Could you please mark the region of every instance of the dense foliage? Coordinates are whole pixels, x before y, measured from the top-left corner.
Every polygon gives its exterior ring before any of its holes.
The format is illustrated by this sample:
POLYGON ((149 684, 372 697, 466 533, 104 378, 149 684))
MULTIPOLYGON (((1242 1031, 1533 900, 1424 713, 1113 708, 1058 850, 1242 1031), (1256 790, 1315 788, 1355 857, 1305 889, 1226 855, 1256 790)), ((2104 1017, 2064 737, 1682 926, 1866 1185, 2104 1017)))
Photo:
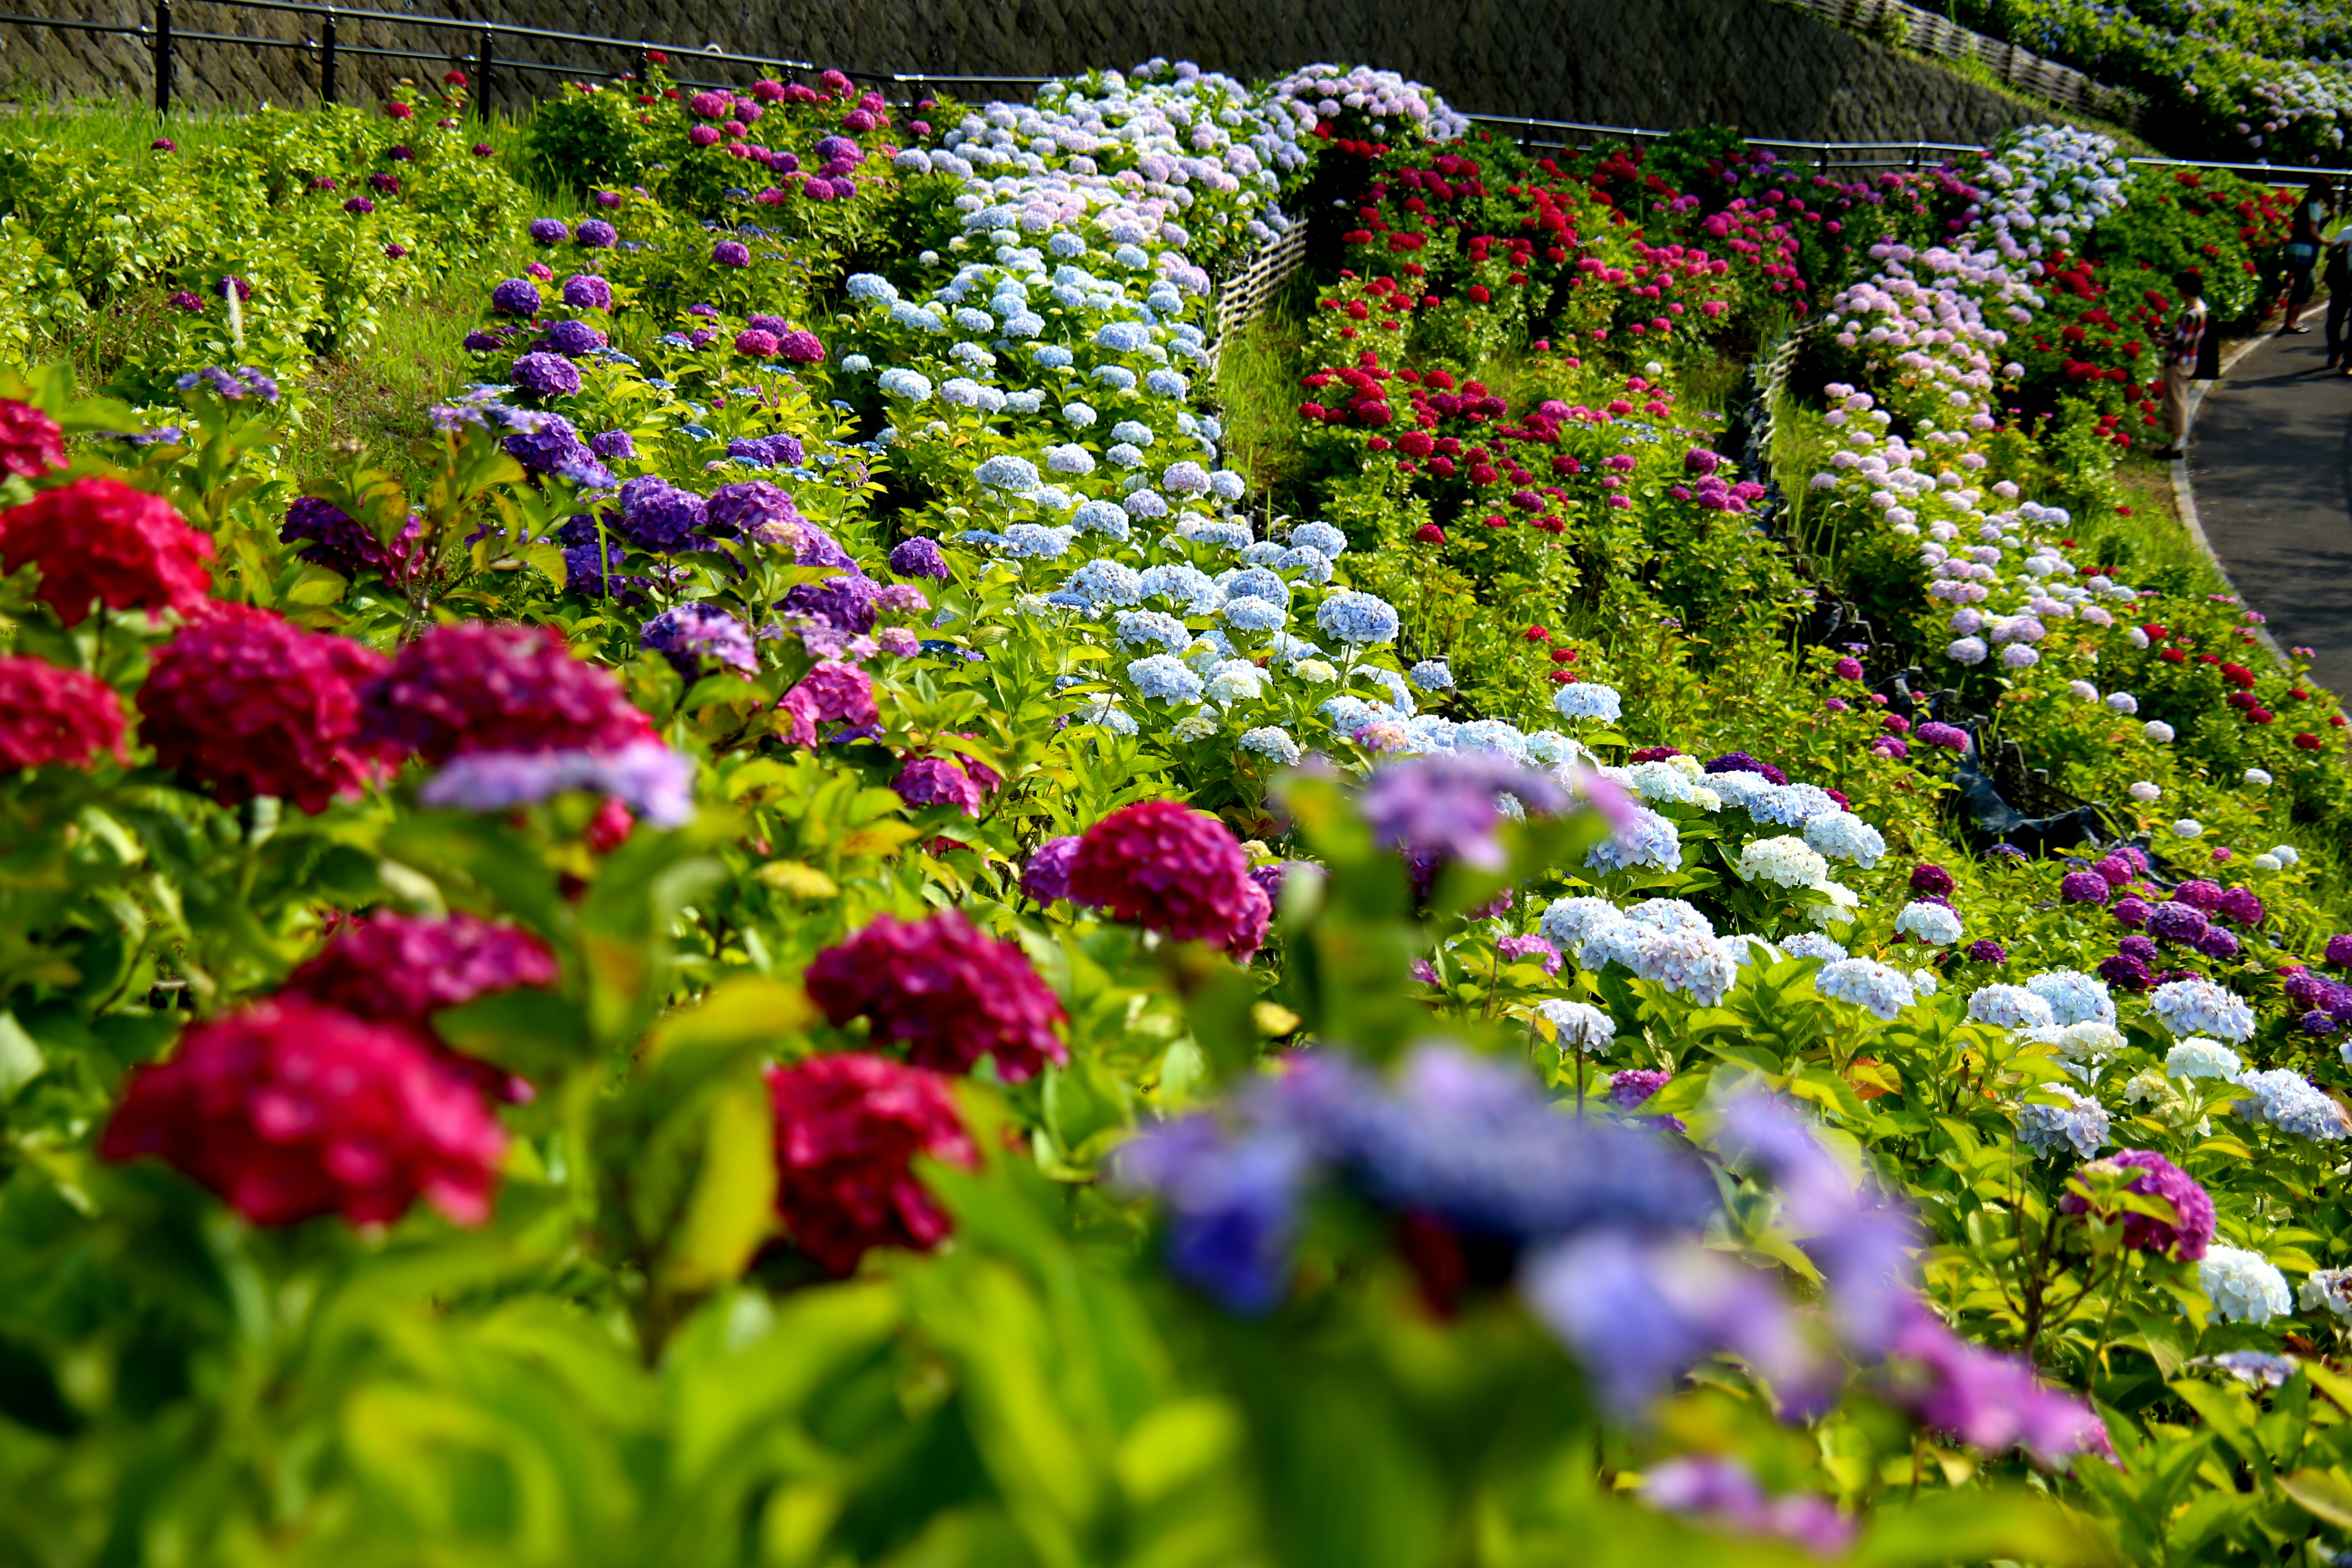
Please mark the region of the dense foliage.
POLYGON ((1319 65, 1260 87, 1160 63, 1054 83, 1031 105, 888 104, 848 81, 574 89, 501 151, 443 100, 241 121, 194 156, 0 144, 0 198, 24 289, 0 300, 0 337, 31 345, 92 311, 169 310, 92 385, 55 366, 0 384, 0 1004, 1 1555, 13 1562, 1274 1563, 2327 1562, 2352 1531, 2352 1219, 2338 1193, 2352 1005, 2344 716, 2121 489, 2170 270, 2191 247, 2224 293, 2277 239, 2264 192, 2127 171, 2099 139, 2039 130, 1962 167, 1835 178, 1710 134, 1535 161, 1393 75, 1319 65), (400 283, 473 291, 476 378, 432 405, 425 440, 298 473, 293 442, 400 283), (1310 217, 1310 271, 1262 321, 1213 337, 1219 279, 1310 217), (59 192, 129 190, 126 233, 59 192))

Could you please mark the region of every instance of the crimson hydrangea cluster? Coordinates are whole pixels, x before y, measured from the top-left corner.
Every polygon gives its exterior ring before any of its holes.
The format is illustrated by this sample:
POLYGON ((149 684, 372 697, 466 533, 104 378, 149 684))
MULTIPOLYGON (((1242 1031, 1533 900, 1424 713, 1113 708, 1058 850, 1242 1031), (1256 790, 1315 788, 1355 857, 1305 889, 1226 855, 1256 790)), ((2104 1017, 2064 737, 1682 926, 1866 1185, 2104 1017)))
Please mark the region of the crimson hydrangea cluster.
POLYGON ((950 1222, 911 1170, 914 1158, 926 1156, 969 1167, 977 1164, 977 1152, 961 1121, 946 1079, 867 1052, 819 1056, 770 1071, 767 1079, 774 1120, 778 1212, 793 1243, 835 1277, 850 1274, 866 1251, 881 1246, 929 1251, 950 1232, 950 1222))
POLYGON ((67 466, 61 428, 48 415, 31 405, 14 399, 0 399, 0 471, 32 479, 67 466))
POLYGON ((170 1060, 138 1068, 98 1146, 101 1158, 117 1162, 150 1155, 162 1158, 215 1193, 255 1224, 277 1226, 333 1213, 354 1224, 390 1224, 421 1198, 457 1223, 476 1226, 487 1219, 506 1142, 503 1131, 467 1077, 405 1027, 371 1023, 299 997, 268 1001, 191 1028, 170 1060))
POLYGON ((417 917, 389 911, 346 921, 323 950, 299 967, 288 979, 283 991, 373 1022, 400 1023, 425 1029, 435 1011, 460 1006, 488 994, 522 988, 547 988, 555 985, 559 974, 552 952, 530 932, 461 912, 445 917, 417 917))
POLYGON ((164 499, 110 479, 90 477, 41 492, 23 504, 0 512, 0 565, 11 573, 30 564, 40 570, 39 595, 68 627, 82 623, 95 600, 116 611, 131 608, 193 614, 205 604, 211 582, 205 563, 215 554, 212 538, 191 528, 164 499))
POLYGON ((230 805, 264 795, 289 801, 309 814, 323 811, 334 796, 360 794, 383 761, 383 749, 362 742, 359 689, 384 668, 384 658, 352 639, 309 632, 268 609, 221 605, 209 618, 184 628, 158 652, 139 699, 142 735, 162 765, 175 770, 230 805))
POLYGON ((119 698, 109 685, 84 672, 58 666, 35 657, 0 656, 0 767, 11 771, 58 764, 88 769, 103 752, 121 757, 125 721, 119 698))
POLYGON ((1248 876, 1247 858, 1237 840, 1216 818, 1176 801, 1156 799, 1126 806, 1087 830, 1070 863, 1068 890, 1073 900, 1100 907, 1113 918, 1180 940, 1207 942, 1245 960, 1263 943, 1272 910, 1265 890, 1248 876))
POLYGON ((950 1073, 968 1072, 982 1056, 992 1057, 1000 1078, 1014 1083, 1033 1078, 1045 1061, 1066 1062, 1068 1053, 1054 1030, 1066 1015, 1016 944, 985 935, 956 910, 948 910, 910 923, 882 916, 847 941, 819 952, 805 972, 807 992, 837 1027, 861 1016, 867 1019, 872 1040, 904 1045, 916 1066, 950 1073))
POLYGON ((435 626, 404 649, 389 670, 363 689, 361 699, 362 736, 371 742, 399 746, 437 764, 454 757, 490 752, 531 752, 567 750, 609 752, 655 738, 652 727, 608 671, 579 661, 553 628, 467 623, 435 626))

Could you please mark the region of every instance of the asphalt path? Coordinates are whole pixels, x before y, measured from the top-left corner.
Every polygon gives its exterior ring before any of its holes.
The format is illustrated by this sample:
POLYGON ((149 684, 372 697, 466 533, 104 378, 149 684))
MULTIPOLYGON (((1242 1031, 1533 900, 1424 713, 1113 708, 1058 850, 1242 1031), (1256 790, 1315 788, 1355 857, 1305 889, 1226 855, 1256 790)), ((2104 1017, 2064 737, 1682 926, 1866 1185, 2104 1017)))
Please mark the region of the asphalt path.
POLYGON ((2210 389, 2195 416, 2187 464, 2196 510, 2212 550, 2245 602, 2266 616, 2269 630, 2280 644, 2315 648, 2314 669, 2319 679, 2337 693, 2352 693, 2352 380, 2326 371, 2321 300, 2306 314, 2308 335, 2270 335, 2242 354, 2210 389))

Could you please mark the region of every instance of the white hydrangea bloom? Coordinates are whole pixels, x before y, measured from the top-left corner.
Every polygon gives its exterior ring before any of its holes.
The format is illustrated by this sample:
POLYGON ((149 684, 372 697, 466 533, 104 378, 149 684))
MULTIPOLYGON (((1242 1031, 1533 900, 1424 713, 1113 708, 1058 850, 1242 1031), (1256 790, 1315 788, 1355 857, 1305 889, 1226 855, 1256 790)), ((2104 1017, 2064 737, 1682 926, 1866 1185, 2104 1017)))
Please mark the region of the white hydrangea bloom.
POLYGON ((1916 901, 1906 905, 1895 920, 1895 929, 1900 932, 1915 936, 1933 945, 1948 946, 1957 942, 1964 933, 1962 922, 1957 913, 1942 905, 1916 901))
POLYGON ((1811 819, 1804 826, 1804 841, 1825 857, 1852 862, 1864 869, 1873 869, 1886 851, 1885 838, 1873 826, 1849 812, 1838 811, 1811 819))
POLYGON ((1815 988, 1821 994, 1860 1005, 1882 1020, 1890 1020, 1916 1000, 1916 990, 1910 977, 1899 969, 1864 958, 1845 958, 1825 964, 1814 978, 1815 988))
POLYGON ((2245 1069, 2242 1059, 2236 1052, 2212 1039, 2190 1037, 2174 1045, 2168 1053, 2164 1071, 2170 1077, 2186 1079, 2207 1078, 2235 1081, 2245 1069))
POLYGON ((1980 988, 1970 994, 1967 1014, 1973 1020, 2011 1029, 2037 1029, 2055 1027, 2056 1020, 2050 1003, 2025 987, 1993 984, 1980 988))
POLYGON ((2056 1024, 2069 1026, 2088 1021, 2112 1025, 2117 1015, 2106 984, 2091 975, 2074 970, 2054 970, 2034 975, 2026 980, 2026 988, 2050 1004, 2056 1024))
POLYGON ((2184 1037, 2196 1034, 2208 1034, 2239 1044, 2252 1037, 2256 1024, 2251 1005, 2218 984, 2199 977, 2171 982, 2157 988, 2149 999, 2150 1008, 2174 1036, 2184 1037))
POLYGON ((2223 1321, 2259 1324, 2294 1310, 2284 1275, 2258 1253, 2216 1243, 2198 1265, 2199 1283, 2223 1321))
POLYGON ((1808 888, 1819 885, 1828 876, 1827 861, 1802 839, 1790 835, 1751 842, 1741 850, 1738 865, 1738 874, 1747 880, 1769 882, 1785 888, 1808 888))
POLYGON ((1614 1050, 1616 1027, 1609 1014, 1591 1005, 1565 1000, 1549 1000, 1538 1004, 1537 1013, 1552 1025, 1560 1054, 1609 1055, 1614 1050))

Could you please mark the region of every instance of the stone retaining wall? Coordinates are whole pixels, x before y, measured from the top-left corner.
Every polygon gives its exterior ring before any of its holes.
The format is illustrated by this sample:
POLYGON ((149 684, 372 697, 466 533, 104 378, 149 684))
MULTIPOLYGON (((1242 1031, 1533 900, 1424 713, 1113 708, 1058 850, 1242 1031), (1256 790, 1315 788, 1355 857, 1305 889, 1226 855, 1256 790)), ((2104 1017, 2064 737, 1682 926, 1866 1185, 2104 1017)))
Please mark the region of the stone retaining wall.
MULTIPOLYGON (((489 0, 473 18, 614 37, 641 37, 679 52, 708 47, 873 73, 1047 76, 1165 55, 1245 77, 1270 77, 1313 61, 1369 62, 1429 82, 1462 110, 1657 129, 1727 123, 1755 136, 1814 141, 1929 141, 1977 144, 2048 114, 1770 0, 489 0)), ((0 76, 52 94, 153 94, 148 43, 0 25, 0 76)), ((317 89, 316 53, 193 42, 181 45, 174 95, 197 105, 309 102, 317 89)), ((421 50, 412 61, 342 58, 344 98, 379 93, 397 76, 430 79, 475 48, 473 35, 344 20, 340 43, 421 50)), ((298 40, 316 37, 317 18, 234 8, 213 0, 179 0, 174 26, 186 31, 298 40)), ((26 14, 134 25, 152 20, 152 6, 133 0, 16 0, 26 14)), ((499 41, 499 57, 618 71, 631 68, 627 51, 499 41)), ((556 77, 498 73, 497 99, 520 108, 523 83, 551 92, 556 77)), ((429 15, 458 15, 446 0, 407 7, 429 15)))

